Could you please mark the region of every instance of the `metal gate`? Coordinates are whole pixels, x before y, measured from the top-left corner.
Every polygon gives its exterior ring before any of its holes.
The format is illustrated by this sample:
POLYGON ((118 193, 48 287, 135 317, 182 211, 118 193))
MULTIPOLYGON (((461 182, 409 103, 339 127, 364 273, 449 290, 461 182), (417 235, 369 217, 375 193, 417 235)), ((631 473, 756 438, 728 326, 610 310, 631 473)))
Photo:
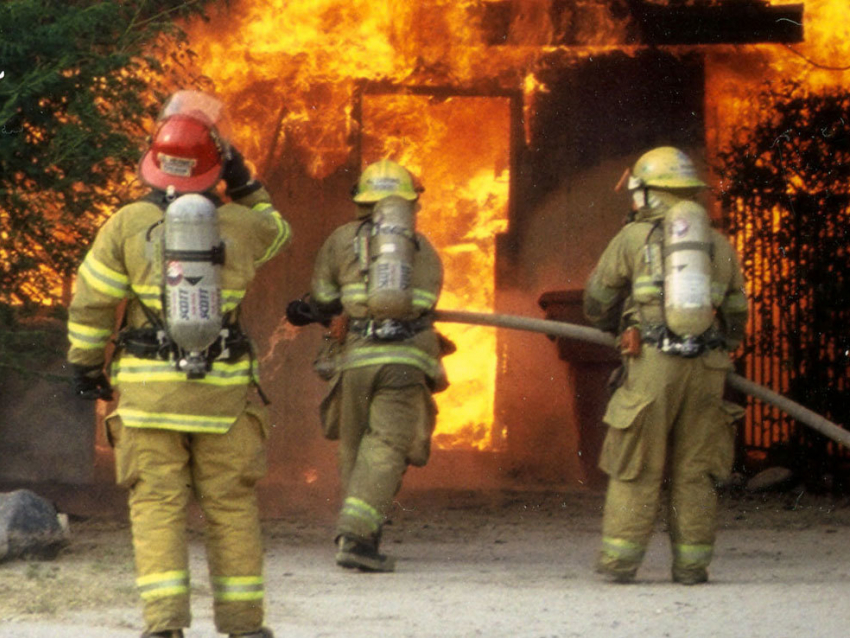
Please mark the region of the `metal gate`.
MULTIPOLYGON (((789 397, 845 427, 850 421, 850 300, 846 297, 850 286, 850 242, 847 235, 848 211, 839 206, 807 209, 807 202, 816 203, 818 198, 797 199, 797 205, 764 210, 744 203, 727 213, 727 226, 742 262, 750 301, 750 319, 739 365, 741 373, 750 379, 789 397)), ((806 479, 817 483, 827 476, 839 477, 850 455, 847 450, 819 434, 799 424, 773 407, 749 398, 745 423, 739 444, 745 455, 743 461, 776 463, 792 467, 806 479)))

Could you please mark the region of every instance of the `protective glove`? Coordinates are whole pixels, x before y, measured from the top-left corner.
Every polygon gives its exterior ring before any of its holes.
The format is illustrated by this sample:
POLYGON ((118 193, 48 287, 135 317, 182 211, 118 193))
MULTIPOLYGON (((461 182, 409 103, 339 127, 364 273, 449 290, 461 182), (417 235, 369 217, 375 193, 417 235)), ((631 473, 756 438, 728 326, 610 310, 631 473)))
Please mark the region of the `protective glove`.
POLYGON ((251 172, 246 164, 243 156, 236 147, 230 146, 223 170, 222 177, 226 185, 226 194, 233 199, 244 197, 260 189, 262 186, 259 182, 253 179, 251 172))
POLYGON ((72 364, 73 376, 73 390, 74 396, 86 400, 94 400, 101 399, 107 401, 111 401, 113 397, 112 387, 104 371, 102 365, 86 366, 72 364))
POLYGON ((290 324, 300 327, 308 325, 318 320, 313 311, 311 304, 303 298, 290 301, 286 308, 286 317, 290 324))

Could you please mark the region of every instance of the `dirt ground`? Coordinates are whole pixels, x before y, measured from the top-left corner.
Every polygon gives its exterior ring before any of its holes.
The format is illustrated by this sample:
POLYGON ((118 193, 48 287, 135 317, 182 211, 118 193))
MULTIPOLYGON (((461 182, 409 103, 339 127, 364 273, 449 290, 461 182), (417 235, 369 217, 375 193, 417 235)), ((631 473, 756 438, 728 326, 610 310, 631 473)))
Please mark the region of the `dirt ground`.
MULTIPOLYGON (((332 531, 336 503, 323 496, 291 503, 267 508, 264 529, 267 546, 267 622, 279 638, 476 636, 560 638, 579 637, 831 638, 848 635, 850 620, 850 499, 795 491, 769 495, 740 494, 723 496, 719 536, 709 584, 692 587, 674 585, 669 579, 669 550, 661 520, 636 584, 618 585, 603 582, 591 569, 599 538, 602 491, 519 489, 464 490, 430 489, 400 492, 392 521, 385 533, 385 550, 398 558, 396 573, 376 575, 342 570, 333 565, 332 531)), ((120 506, 105 515, 71 515, 72 543, 53 561, 17 560, 0 564, 0 638, 127 638, 140 635, 141 617, 134 589, 129 529, 120 506)), ((200 519, 195 515, 192 536, 193 610, 195 619, 188 638, 214 638, 210 590, 206 581, 200 519)))

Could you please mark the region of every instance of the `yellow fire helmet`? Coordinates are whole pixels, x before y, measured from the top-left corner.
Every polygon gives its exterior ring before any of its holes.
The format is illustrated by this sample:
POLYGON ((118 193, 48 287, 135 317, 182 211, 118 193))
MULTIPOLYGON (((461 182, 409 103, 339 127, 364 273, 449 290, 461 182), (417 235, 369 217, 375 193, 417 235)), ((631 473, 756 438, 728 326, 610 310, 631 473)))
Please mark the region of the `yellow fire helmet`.
POLYGON ((644 188, 669 189, 698 189, 708 187, 698 176, 694 163, 685 153, 675 147, 665 146, 650 150, 640 157, 635 164, 628 178, 628 191, 644 188))
POLYGON ((410 201, 417 200, 419 195, 415 186, 412 175, 402 166, 388 159, 384 159, 368 165, 361 175, 358 183, 354 189, 353 202, 367 204, 374 203, 388 196, 395 195, 410 201))

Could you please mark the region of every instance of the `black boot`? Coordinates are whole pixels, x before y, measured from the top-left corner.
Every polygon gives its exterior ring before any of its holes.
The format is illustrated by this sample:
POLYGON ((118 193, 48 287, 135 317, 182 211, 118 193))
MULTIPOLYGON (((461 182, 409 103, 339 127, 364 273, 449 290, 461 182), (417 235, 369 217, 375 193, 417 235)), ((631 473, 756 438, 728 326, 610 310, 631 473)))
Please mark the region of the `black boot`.
POLYGON ((275 638, 271 630, 267 628, 261 628, 260 630, 253 632, 245 634, 230 634, 229 637, 232 638, 275 638))
POLYGON ((354 568, 368 572, 393 572, 395 567, 395 559, 379 553, 375 543, 370 543, 350 536, 342 535, 337 538, 337 552, 335 558, 337 564, 346 568, 354 568))
POLYGON ((141 638, 184 638, 183 630, 179 629, 173 629, 171 630, 166 630, 155 632, 144 632, 141 636, 141 638))

